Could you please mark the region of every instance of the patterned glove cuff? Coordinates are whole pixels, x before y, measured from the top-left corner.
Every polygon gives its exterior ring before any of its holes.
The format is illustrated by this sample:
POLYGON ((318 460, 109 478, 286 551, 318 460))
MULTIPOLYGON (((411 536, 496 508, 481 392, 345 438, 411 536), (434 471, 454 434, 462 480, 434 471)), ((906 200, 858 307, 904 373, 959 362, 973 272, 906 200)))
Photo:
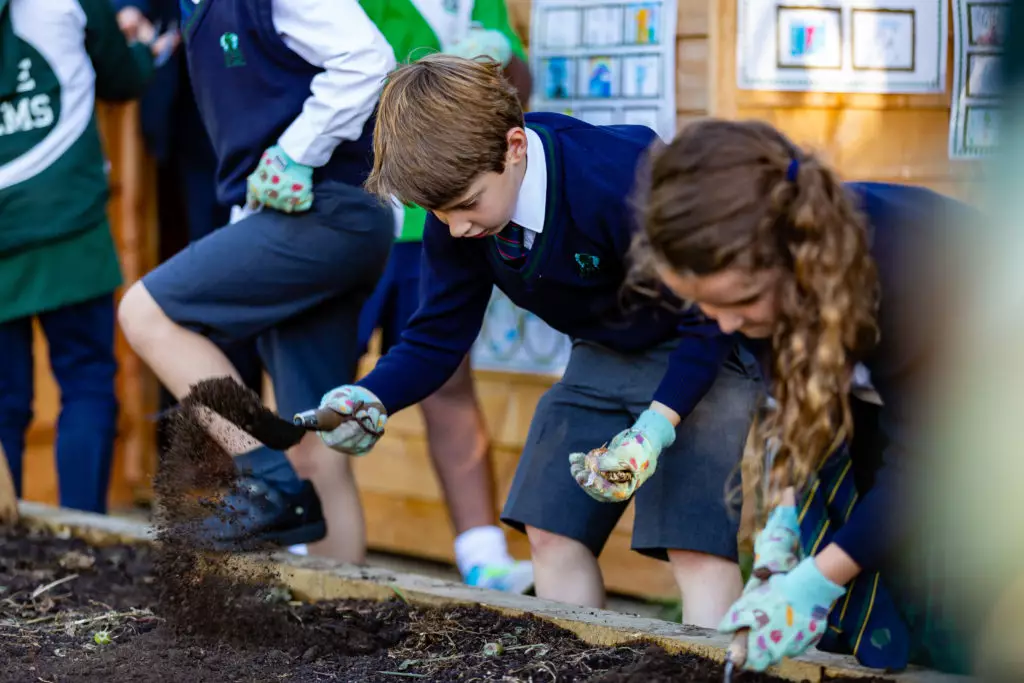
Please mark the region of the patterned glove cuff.
POLYGON ((803 560, 785 577, 787 582, 806 603, 804 607, 808 613, 813 615, 818 608, 822 609, 827 613, 835 602, 846 593, 845 588, 834 583, 825 577, 818 568, 812 556, 803 560))
POLYGON ((676 437, 675 428, 665 416, 651 409, 647 409, 640 415, 633 428, 635 430, 641 432, 651 440, 654 447, 659 452, 672 445, 676 437))

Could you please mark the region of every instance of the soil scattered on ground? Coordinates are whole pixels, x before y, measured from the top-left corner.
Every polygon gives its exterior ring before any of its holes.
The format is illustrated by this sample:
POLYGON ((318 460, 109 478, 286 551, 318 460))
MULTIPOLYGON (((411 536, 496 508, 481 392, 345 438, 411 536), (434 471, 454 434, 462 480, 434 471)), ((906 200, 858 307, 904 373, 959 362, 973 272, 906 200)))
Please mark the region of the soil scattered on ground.
MULTIPOLYGON (((76 537, 20 527, 0 532, 0 683, 45 682, 137 683, 144 681, 215 683, 276 681, 378 683, 402 681, 446 682, 451 681, 650 683, 720 683, 722 665, 693 655, 670 655, 659 647, 642 642, 620 647, 593 647, 547 621, 533 618, 514 618, 480 607, 425 608, 408 605, 399 592, 391 602, 329 601, 310 604, 295 600, 269 569, 227 570, 229 555, 198 551, 197 527, 205 516, 225 512, 214 501, 233 486, 236 472, 229 455, 206 434, 203 417, 188 403, 166 418, 170 445, 155 477, 157 543, 95 547, 76 537)), ((734 676, 735 683, 775 683, 779 678, 744 672, 734 676)))

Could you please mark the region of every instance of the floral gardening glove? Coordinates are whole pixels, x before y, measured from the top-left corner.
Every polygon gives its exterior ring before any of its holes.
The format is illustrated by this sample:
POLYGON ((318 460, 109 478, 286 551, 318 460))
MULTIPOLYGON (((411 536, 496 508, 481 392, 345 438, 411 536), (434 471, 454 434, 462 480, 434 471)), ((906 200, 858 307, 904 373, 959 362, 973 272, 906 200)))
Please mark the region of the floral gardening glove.
POLYGON ((346 385, 334 389, 324 395, 319 408, 328 408, 337 412, 346 418, 340 426, 333 430, 319 433, 321 438, 327 446, 337 451, 352 455, 364 455, 372 448, 383 434, 388 417, 386 409, 376 396, 364 388, 354 385, 346 385))
POLYGON ((587 453, 574 453, 569 456, 571 474, 577 482, 591 497, 603 502, 621 502, 629 499, 640 485, 654 474, 661 451, 675 441, 675 428, 668 419, 656 411, 648 409, 641 414, 634 426, 620 433, 605 447, 596 448, 587 453))
POLYGON ((499 31, 479 28, 471 28, 467 36, 462 40, 446 49, 445 52, 452 55, 470 59, 480 56, 487 56, 499 62, 503 67, 507 67, 513 56, 511 44, 506 36, 499 31))
POLYGON ((828 615, 835 601, 845 594, 845 589, 831 582, 821 574, 812 558, 805 558, 790 573, 772 575, 768 580, 744 593, 728 612, 718 628, 722 633, 730 634, 747 627, 747 653, 743 668, 761 672, 787 657, 798 657, 819 641, 827 625, 828 615))
POLYGON ((800 559, 800 533, 796 507, 783 505, 774 508, 764 528, 758 535, 754 544, 754 559, 753 570, 745 592, 768 580, 774 574, 789 572, 796 567, 800 559))
POLYGON ((287 213, 309 211, 313 202, 312 182, 313 168, 293 161, 279 145, 274 145, 264 152, 256 169, 247 179, 247 205, 253 208, 264 206, 287 213))

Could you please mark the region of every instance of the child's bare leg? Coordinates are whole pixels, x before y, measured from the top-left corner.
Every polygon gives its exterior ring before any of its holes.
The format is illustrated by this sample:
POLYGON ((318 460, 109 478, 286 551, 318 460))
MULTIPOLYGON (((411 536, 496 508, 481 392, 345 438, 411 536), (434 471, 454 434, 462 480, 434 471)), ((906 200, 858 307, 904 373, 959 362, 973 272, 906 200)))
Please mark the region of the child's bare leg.
POLYGON ((605 606, 605 595, 603 577, 596 558, 586 545, 573 539, 532 527, 527 526, 526 531, 530 544, 534 570, 535 591, 538 597, 583 606, 601 608, 605 606))
POLYGON ((425 421, 430 454, 444 493, 452 522, 457 535, 472 528, 497 524, 497 519, 492 484, 488 437, 475 393, 468 356, 441 389, 422 401, 420 405, 425 421))
POLYGON ((324 539, 308 546, 309 553, 345 562, 360 564, 366 561, 366 533, 363 512, 350 459, 331 450, 314 434, 309 434, 288 454, 299 476, 312 482, 320 498, 324 517, 327 522, 327 534, 324 539))
POLYGON ((704 553, 669 549, 668 554, 675 579, 680 590, 683 610, 682 623, 708 628, 717 628, 729 608, 740 596, 742 589, 742 579, 738 564, 727 559, 704 553))
MULTIPOLYGON (((205 337, 179 325, 168 317, 149 293, 142 282, 138 281, 129 288, 121 300, 118 310, 118 321, 128 343, 173 395, 180 400, 188 393, 190 387, 201 380, 213 377, 231 376, 241 383, 241 379, 236 369, 219 347, 205 337)), ((207 416, 210 421, 210 433, 228 453, 236 455, 258 448, 258 443, 244 438, 242 432, 226 421, 212 413, 207 416)))

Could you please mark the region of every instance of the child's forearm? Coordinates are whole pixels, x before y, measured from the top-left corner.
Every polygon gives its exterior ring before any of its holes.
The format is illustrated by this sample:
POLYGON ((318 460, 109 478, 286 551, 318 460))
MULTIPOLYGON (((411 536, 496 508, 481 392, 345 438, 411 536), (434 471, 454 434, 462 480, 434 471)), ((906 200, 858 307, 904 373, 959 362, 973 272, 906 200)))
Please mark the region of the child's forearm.
POLYGON ((673 427, 678 427, 682 418, 677 412, 668 406, 658 401, 653 401, 650 406, 651 410, 658 413, 667 419, 671 423, 673 427))
POLYGON ((840 547, 836 543, 831 543, 815 556, 815 563, 819 571, 828 579, 836 585, 844 586, 854 579, 862 570, 860 566, 840 547))

